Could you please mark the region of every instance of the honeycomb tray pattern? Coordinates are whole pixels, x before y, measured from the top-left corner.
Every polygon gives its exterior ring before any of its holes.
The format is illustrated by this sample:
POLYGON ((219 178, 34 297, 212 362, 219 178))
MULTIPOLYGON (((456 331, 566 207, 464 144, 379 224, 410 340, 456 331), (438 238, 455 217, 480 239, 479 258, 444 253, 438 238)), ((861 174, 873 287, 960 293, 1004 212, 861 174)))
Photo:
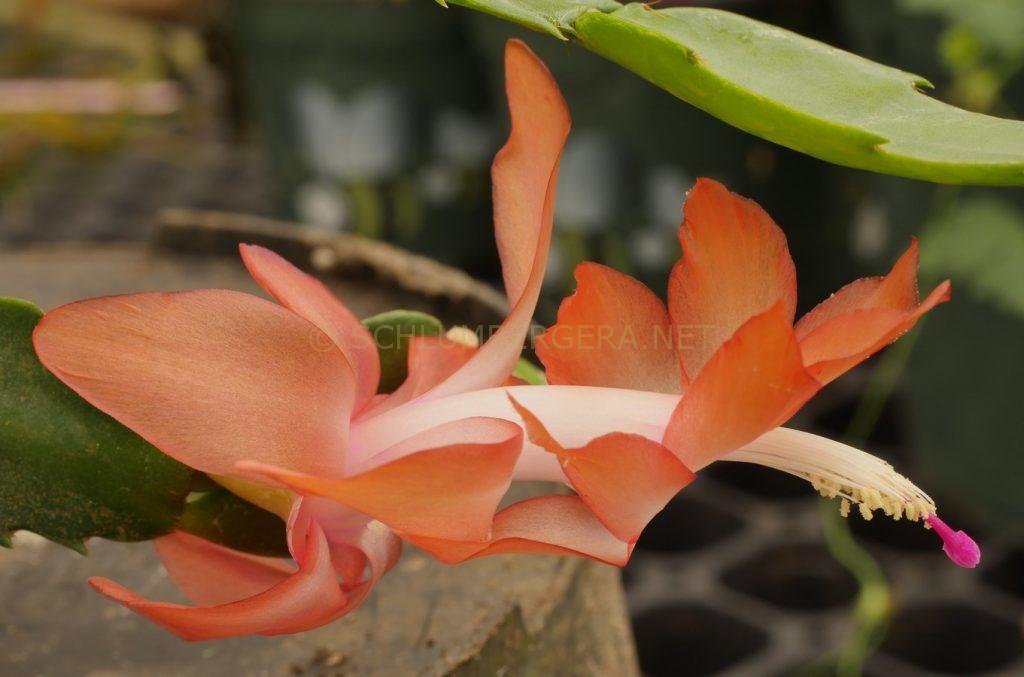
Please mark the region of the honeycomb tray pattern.
MULTIPOLYGON (((807 674, 806 668, 842 645, 850 627, 850 612, 858 590, 854 578, 829 555, 822 537, 820 501, 805 482, 773 471, 743 464, 719 463, 708 469, 648 526, 623 577, 644 675, 727 675, 732 677, 807 674)), ((888 578, 894 600, 894 614, 881 649, 867 661, 864 674, 875 677, 914 677, 945 674, 1024 675, 1024 553, 988 544, 980 531, 984 561, 971 572, 951 565, 942 553, 937 538, 919 525, 877 517, 869 523, 854 514, 849 519, 857 540, 875 556, 888 578)), ((794 423, 795 427, 825 432, 841 419, 861 389, 857 375, 811 404, 794 423)), ((898 419, 882 427, 898 432, 870 446, 899 465, 898 419)))

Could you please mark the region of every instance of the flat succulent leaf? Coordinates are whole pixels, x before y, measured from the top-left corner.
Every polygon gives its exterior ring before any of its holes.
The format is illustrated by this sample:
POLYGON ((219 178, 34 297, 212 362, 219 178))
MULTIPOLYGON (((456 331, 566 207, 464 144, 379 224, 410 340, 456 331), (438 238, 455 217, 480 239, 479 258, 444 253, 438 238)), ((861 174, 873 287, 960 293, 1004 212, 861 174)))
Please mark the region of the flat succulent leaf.
POLYGON ((290 553, 287 546, 285 523, 280 517, 248 502, 223 488, 216 488, 207 492, 190 496, 178 523, 178 529, 231 549, 263 556, 287 557, 290 553))
POLYGON ((13 299, 0 299, 0 533, 4 538, 14 530, 27 529, 84 554, 84 539, 95 536, 122 541, 146 540, 170 532, 183 508, 194 471, 165 455, 118 422, 91 406, 49 373, 37 360, 30 337, 42 314, 33 304, 13 299))
POLYGON ((377 343, 381 372, 378 393, 391 393, 407 378, 408 343, 411 337, 416 335, 437 336, 444 332, 443 324, 436 318, 426 313, 406 310, 393 310, 361 320, 377 343))
POLYGON ((589 9, 595 9, 601 11, 611 11, 622 6, 614 0, 437 0, 440 5, 447 6, 447 1, 496 16, 551 35, 562 40, 566 39, 564 31, 571 28, 572 22, 580 13, 589 9))
POLYGON ((457 3, 539 29, 536 13, 561 26, 559 32, 733 126, 768 140, 829 162, 878 172, 944 183, 1024 185, 1024 123, 964 111, 931 97, 920 90, 929 85, 925 78, 885 66, 773 26, 729 12, 705 8, 654 9, 637 3, 615 8, 592 8, 566 15, 568 2, 545 0, 450 0, 457 3), (518 14, 534 17, 525 22, 518 14), (562 15, 549 9, 553 3, 562 15))
POLYGON ((933 278, 952 278, 955 289, 967 293, 975 300, 990 304, 1005 312, 1024 318, 1024 213, 1007 200, 993 196, 976 196, 961 199, 943 219, 930 225, 923 236, 921 266, 922 273, 933 278))

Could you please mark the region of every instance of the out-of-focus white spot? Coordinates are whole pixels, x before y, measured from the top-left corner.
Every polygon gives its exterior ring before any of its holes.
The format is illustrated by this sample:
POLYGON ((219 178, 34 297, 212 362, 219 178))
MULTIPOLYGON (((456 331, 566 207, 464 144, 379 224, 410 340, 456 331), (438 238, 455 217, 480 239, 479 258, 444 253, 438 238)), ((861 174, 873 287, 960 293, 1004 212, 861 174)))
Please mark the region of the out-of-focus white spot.
POLYGON ((682 169, 672 165, 662 165, 652 168, 647 174, 644 184, 644 207, 649 222, 656 227, 675 232, 682 220, 682 207, 687 193, 694 183, 693 178, 682 169))
POLYGON ((561 247, 556 241, 552 241, 549 249, 543 284, 546 287, 559 289, 562 285, 566 274, 566 266, 565 257, 561 247))
POLYGON ((347 228, 350 212, 346 199, 339 186, 330 183, 314 181, 300 186, 295 195, 295 210, 300 221, 318 227, 335 231, 343 231, 347 228))
POLYGON ((486 166, 495 148, 495 133, 492 125, 458 109, 450 108, 439 111, 433 121, 433 154, 435 158, 463 169, 471 169, 486 166))
POLYGON ((854 216, 850 233, 850 243, 852 251, 857 258, 866 262, 874 262, 881 258, 886 252, 891 232, 888 216, 885 206, 876 199, 869 197, 863 200, 858 210, 854 216))
POLYGON ((672 235, 662 228, 646 228, 630 234, 629 246, 632 259, 642 268, 649 271, 659 271, 667 269, 673 261, 677 254, 672 235))
POLYGON ((595 130, 582 129, 571 136, 563 154, 559 171, 558 198, 555 208, 555 218, 560 227, 584 233, 600 232, 609 228, 619 215, 624 197, 622 160, 609 135, 595 130))
POLYGON ((458 196, 460 189, 460 178, 458 170, 454 166, 439 164, 433 164, 423 168, 418 175, 418 186, 425 202, 436 205, 441 205, 453 202, 458 196))
POLYGON ((341 179, 377 181, 392 177, 411 163, 417 139, 414 107, 409 97, 401 89, 383 84, 365 88, 352 94, 347 101, 340 101, 330 89, 318 82, 306 81, 297 86, 293 94, 293 104, 299 124, 299 134, 306 159, 319 173, 341 179))

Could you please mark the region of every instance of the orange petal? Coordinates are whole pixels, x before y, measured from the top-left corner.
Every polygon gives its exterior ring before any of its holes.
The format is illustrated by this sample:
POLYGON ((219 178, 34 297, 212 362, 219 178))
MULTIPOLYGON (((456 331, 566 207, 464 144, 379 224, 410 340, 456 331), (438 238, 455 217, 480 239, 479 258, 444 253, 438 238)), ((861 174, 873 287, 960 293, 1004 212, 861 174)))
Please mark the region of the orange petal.
POLYGON ((684 209, 684 222, 678 232, 684 255, 672 271, 668 292, 668 309, 676 332, 675 336, 685 376, 692 381, 719 347, 752 317, 780 303, 788 322, 792 321, 796 305, 796 274, 784 234, 762 208, 752 201, 730 192, 719 183, 709 179, 699 179, 687 197, 684 209))
POLYGON ((663 441, 690 469, 699 470, 711 462, 753 440, 786 420, 816 391, 818 384, 805 372, 799 346, 790 323, 790 310, 781 302, 744 323, 708 362, 686 392, 671 417, 663 441))
POLYGON ((918 244, 915 238, 887 276, 859 279, 847 285, 810 311, 797 323, 795 329, 808 370, 822 384, 828 383, 910 330, 921 316, 939 304, 949 300, 950 284, 946 281, 937 286, 923 303, 919 303, 917 290, 918 244))
POLYGON ((634 543, 646 525, 673 497, 696 477, 668 448, 640 435, 615 432, 601 436, 576 449, 564 449, 550 434, 537 417, 509 395, 509 399, 523 420, 528 436, 533 443, 557 455, 564 473, 578 494, 599 520, 620 540, 634 543))
POLYGON ((491 538, 484 543, 406 536, 407 540, 446 563, 453 564, 484 556, 509 553, 525 553, 579 556, 623 567, 628 560, 634 545, 616 538, 591 512, 579 497, 567 495, 548 495, 519 501, 495 515, 491 538))
POLYGON ((574 273, 578 287, 574 294, 563 301, 559 309, 557 323, 536 341, 536 352, 546 369, 549 383, 614 387, 678 394, 682 389, 680 368, 673 345, 670 321, 664 304, 644 285, 631 277, 599 264, 586 262, 578 265, 574 273))
MULTIPOLYGON (((239 462, 238 471, 260 474, 277 481, 301 494, 329 498, 373 517, 399 532, 462 540, 483 540, 487 538, 494 513, 511 480, 511 475, 522 446, 522 432, 516 424, 500 419, 474 418, 451 422, 428 431, 402 445, 402 455, 371 470, 349 477, 312 476, 258 463, 239 462)), ((390 449, 383 455, 393 457, 400 455, 390 449)))
POLYGON ((141 435, 165 453, 200 471, 219 475, 234 474, 235 462, 248 458, 304 472, 327 473, 342 467, 354 394, 353 374, 343 355, 321 331, 293 313, 269 301, 238 292, 209 290, 196 292, 154 293, 93 299, 70 304, 47 313, 34 331, 34 344, 41 361, 56 376, 92 404, 141 435))
POLYGON ((370 417, 375 416, 408 402, 431 390, 465 365, 476 352, 478 348, 462 344, 443 336, 415 336, 410 338, 408 349, 408 375, 399 388, 368 406, 361 416, 370 417))
POLYGON ((556 83, 543 63, 519 40, 509 40, 505 52, 505 72, 512 127, 508 141, 495 158, 492 168, 495 231, 507 295, 513 309, 500 327, 462 368, 432 390, 429 397, 439 397, 500 385, 508 378, 521 354, 541 288, 550 243, 559 158, 570 128, 568 111, 556 83))
MULTIPOLYGON (((100 593, 159 624, 186 640, 204 640, 239 636, 257 633, 271 635, 303 631, 322 625, 345 608, 349 600, 338 585, 323 532, 315 525, 298 537, 305 541, 305 554, 297 572, 248 597, 212 606, 189 607, 184 605, 149 601, 106 579, 93 578, 88 581, 100 593)), ((213 582, 201 584, 197 581, 204 573, 220 580, 236 577, 246 579, 227 584, 232 593, 250 591, 274 580, 272 572, 258 572, 250 558, 225 553, 223 548, 203 546, 176 560, 170 559, 172 576, 187 583, 185 592, 214 600, 228 597, 212 592, 213 582)), ((177 555, 183 555, 180 540, 175 549, 177 555)), ((163 556, 172 551, 165 549, 163 556)))
POLYGON ((242 260, 257 283, 279 303, 315 325, 329 337, 345 356, 356 374, 356 411, 375 395, 380 375, 378 352, 374 339, 355 315, 329 290, 318 280, 303 272, 275 253, 262 247, 242 244, 240 250, 242 260))

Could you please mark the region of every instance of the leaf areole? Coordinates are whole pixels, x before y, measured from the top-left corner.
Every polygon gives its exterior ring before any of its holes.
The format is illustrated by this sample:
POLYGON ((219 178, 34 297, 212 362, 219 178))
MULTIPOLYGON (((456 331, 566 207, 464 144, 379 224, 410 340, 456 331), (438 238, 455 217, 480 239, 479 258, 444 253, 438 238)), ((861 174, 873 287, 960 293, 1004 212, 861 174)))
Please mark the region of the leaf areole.
POLYGON ((287 544, 285 522, 278 516, 248 502, 225 489, 219 488, 196 496, 188 501, 178 523, 178 529, 231 549, 261 556, 288 557, 289 552, 287 544))
POLYGON ((409 339, 414 335, 437 336, 443 333, 444 329, 440 320, 426 313, 406 310, 395 310, 386 312, 363 319, 362 323, 372 335, 377 345, 381 370, 378 393, 391 393, 403 383, 407 376, 408 347, 409 339))
POLYGON ((30 337, 43 312, 22 300, 0 298, 0 544, 13 530, 26 529, 85 554, 84 539, 96 536, 119 541, 147 540, 171 532, 182 511, 194 471, 159 451, 126 427, 90 405, 52 375, 38 362, 30 337))

